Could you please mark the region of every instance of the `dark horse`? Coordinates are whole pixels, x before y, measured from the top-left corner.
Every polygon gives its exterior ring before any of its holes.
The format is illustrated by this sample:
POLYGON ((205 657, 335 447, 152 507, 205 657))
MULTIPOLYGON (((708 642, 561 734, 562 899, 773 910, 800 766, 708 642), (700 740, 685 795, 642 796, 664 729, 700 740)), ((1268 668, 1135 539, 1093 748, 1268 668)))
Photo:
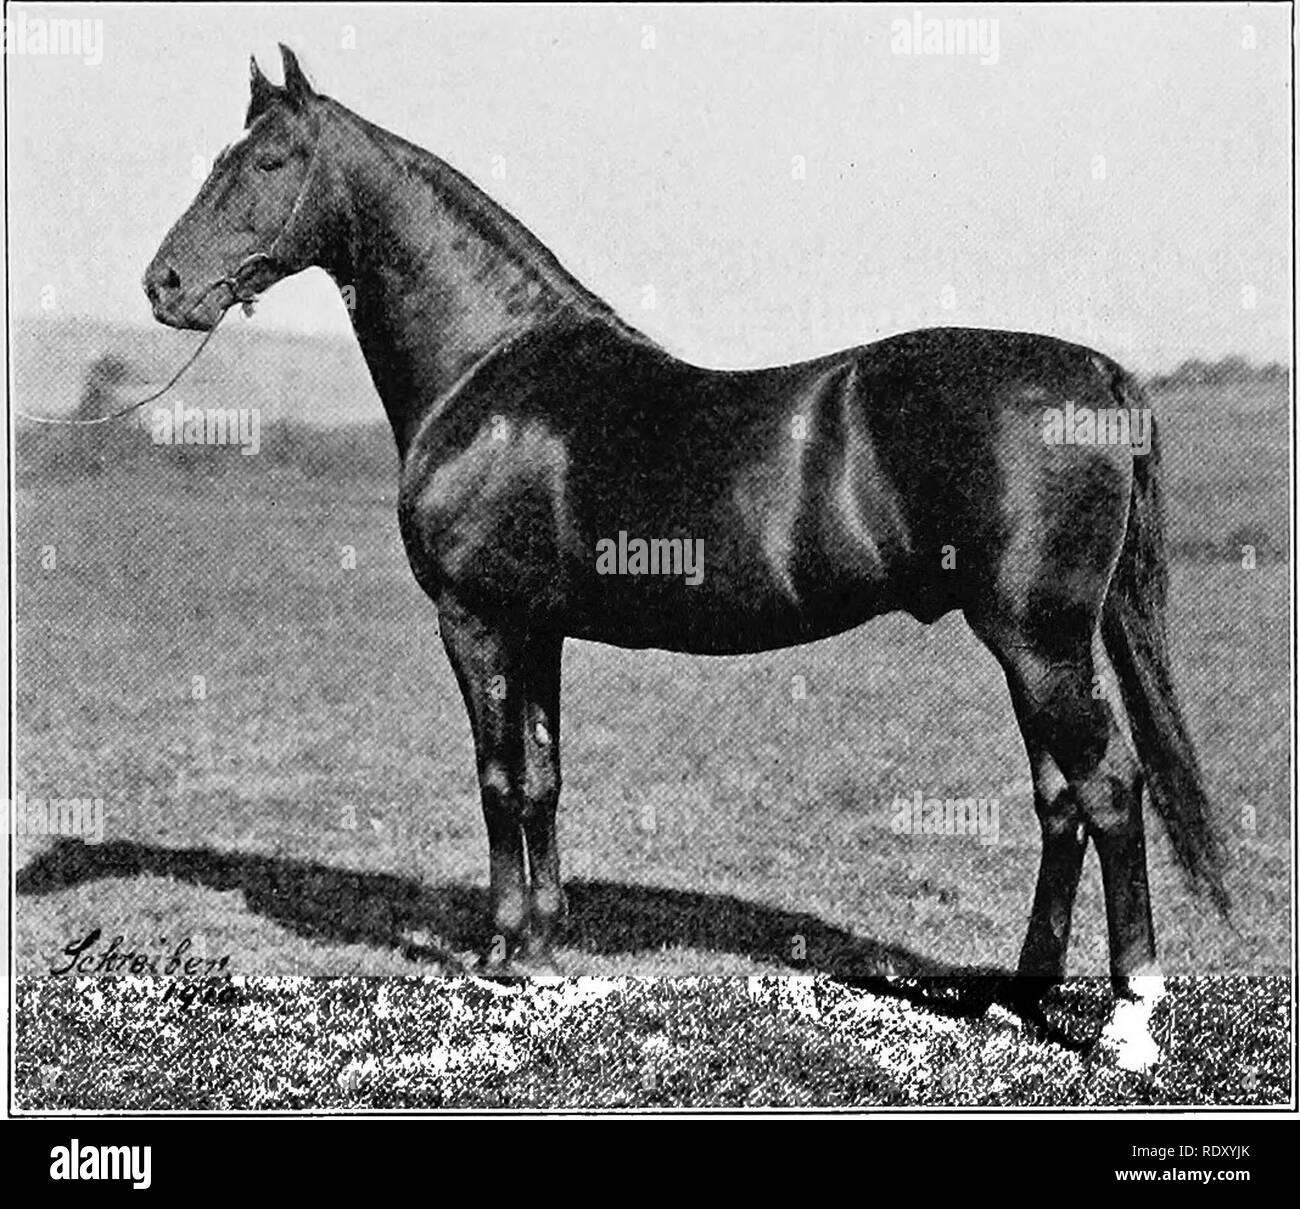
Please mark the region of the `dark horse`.
POLYGON ((1105 355, 1046 336, 989 330, 925 329, 797 365, 734 373, 700 368, 673 358, 578 283, 528 231, 449 165, 313 91, 290 51, 283 50, 285 85, 273 86, 254 63, 245 137, 222 153, 194 202, 163 241, 143 280, 157 320, 174 327, 210 331, 228 308, 313 265, 349 290, 352 322, 401 454, 400 527, 415 578, 438 606, 443 640, 469 711, 489 843, 495 964, 526 969, 545 964, 566 910, 557 845, 561 648, 566 636, 621 646, 718 655, 772 650, 833 635, 897 609, 927 623, 958 609, 1003 667, 1031 766, 1044 850, 1017 983, 1038 993, 1063 974, 1072 909, 1088 839, 1096 845, 1103 876, 1116 1007, 1107 1035, 1130 1066, 1154 1059, 1146 1019, 1161 988, 1147 882, 1141 798, 1144 783, 1188 879, 1226 912, 1222 844, 1213 831, 1197 759, 1173 692, 1165 620, 1167 575, 1157 445, 1137 454, 1129 441, 1048 441, 1048 409, 1089 409, 1100 417, 1145 408, 1137 384, 1105 355), (683 551, 703 550, 702 575, 606 573, 639 570, 637 544, 680 573, 683 551))

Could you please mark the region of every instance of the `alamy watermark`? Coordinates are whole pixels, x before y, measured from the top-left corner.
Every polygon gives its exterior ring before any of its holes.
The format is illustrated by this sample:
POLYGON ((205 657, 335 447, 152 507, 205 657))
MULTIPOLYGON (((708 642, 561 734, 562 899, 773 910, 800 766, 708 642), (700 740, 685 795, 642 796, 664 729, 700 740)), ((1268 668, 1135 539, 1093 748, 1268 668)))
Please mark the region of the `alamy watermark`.
POLYGON ((918 788, 910 798, 901 796, 895 799, 892 809, 891 830, 897 835, 975 836, 981 845, 990 846, 998 843, 1000 831, 1000 804, 998 798, 926 798, 918 788))
POLYGON ((50 1150, 51 1163, 49 1173, 52 1181, 77 1180, 104 1180, 129 1181, 134 1189, 143 1190, 151 1187, 151 1146, 120 1146, 84 1144, 74 1137, 67 1146, 56 1146, 50 1150))
POLYGON ((982 66, 995 65, 999 59, 999 22, 997 18, 928 18, 919 10, 915 10, 911 21, 896 18, 891 24, 891 52, 895 55, 921 56, 978 57, 982 66))
POLYGON ((617 539, 601 538, 596 543, 596 572, 601 575, 679 575, 688 586, 697 586, 702 582, 704 563, 704 539, 676 538, 629 538, 627 532, 620 530, 617 539))
POLYGON ((4 51, 5 55, 80 57, 86 66, 95 67, 102 63, 104 55, 103 19, 31 18, 22 10, 13 10, 11 15, 4 18, 4 51))
POLYGON ((256 455, 260 449, 260 408, 187 408, 178 400, 171 409, 158 408, 153 411, 150 423, 151 439, 155 445, 240 445, 242 455, 256 455))
POLYGON ((1153 426, 1151 408, 1098 408, 1076 407, 1073 402, 1067 402, 1064 408, 1049 408, 1044 411, 1043 441, 1047 444, 1106 445, 1129 445, 1135 454, 1150 453, 1153 426))
POLYGON ((4 801, 5 825, 10 834, 16 836, 75 836, 88 843, 97 844, 104 839, 104 802, 102 798, 28 798, 26 791, 19 791, 15 799, 4 801))

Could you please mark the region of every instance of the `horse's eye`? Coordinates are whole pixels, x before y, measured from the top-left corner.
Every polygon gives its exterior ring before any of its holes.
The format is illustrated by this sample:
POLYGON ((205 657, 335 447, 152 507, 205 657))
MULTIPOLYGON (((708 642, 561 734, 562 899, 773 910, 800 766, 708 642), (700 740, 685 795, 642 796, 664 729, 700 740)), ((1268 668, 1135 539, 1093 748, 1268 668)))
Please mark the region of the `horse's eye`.
POLYGON ((271 172, 283 167, 286 162, 285 158, 265 158, 257 161, 255 167, 262 172, 271 172))

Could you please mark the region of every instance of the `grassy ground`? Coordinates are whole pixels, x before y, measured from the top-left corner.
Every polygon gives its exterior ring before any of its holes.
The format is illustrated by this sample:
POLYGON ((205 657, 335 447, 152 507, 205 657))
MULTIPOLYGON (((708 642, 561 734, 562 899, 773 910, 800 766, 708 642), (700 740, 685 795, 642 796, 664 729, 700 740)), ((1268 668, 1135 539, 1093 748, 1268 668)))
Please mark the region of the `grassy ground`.
POLYGON ((224 987, 222 1004, 167 999, 167 982, 149 979, 23 979, 19 988, 18 1105, 49 1110, 508 1109, 806 1107, 1284 1105, 1289 1101, 1289 995, 1282 979, 1179 979, 1152 1023, 1167 1058, 1153 1075, 1127 1074, 1087 1053, 1107 1000, 1104 986, 1079 980, 1054 992, 1050 1014, 1061 1035, 1046 1040, 990 1018, 965 1019, 948 1003, 920 1005, 904 986, 892 994, 852 989, 822 977, 779 979, 572 980, 528 989, 449 979, 238 979, 224 987), (93 1059, 84 1059, 85 1036, 97 1038, 93 1059))
MULTIPOLYGON (((15 948, 25 996, 74 996, 66 980, 49 981, 66 947, 95 929, 129 949, 157 954, 184 939, 238 976, 455 974, 486 932, 486 859, 468 726, 437 636, 435 614, 410 577, 397 535, 391 487, 305 478, 287 466, 208 481, 171 469, 22 487, 17 498, 17 787, 31 797, 100 796, 107 816, 103 843, 18 836, 15 948)), ((1039 851, 1023 754, 997 667, 955 616, 929 628, 892 616, 826 643, 747 659, 706 660, 570 644, 565 661, 565 783, 560 834, 573 921, 561 958, 568 973, 609 978, 806 972, 929 976, 1011 963, 1020 944, 1039 851), (893 801, 915 794, 998 799, 998 841, 893 833, 893 801)), ((1282 976, 1289 970, 1288 566, 1265 559, 1249 570, 1236 561, 1182 561, 1175 566, 1173 629, 1181 688, 1233 854, 1234 932, 1186 896, 1154 819, 1149 821, 1157 930, 1167 971, 1182 975, 1191 1014, 1230 1007, 1224 976, 1282 976)), ((1285 545, 1286 522, 1276 514, 1275 445, 1253 478, 1237 457, 1230 474, 1190 437, 1205 460, 1204 485, 1180 451, 1170 462, 1214 537, 1260 522, 1285 545), (1238 486, 1222 508, 1214 503, 1226 474, 1238 486)), ((845 1055, 823 1013, 806 1056, 829 1103, 856 1088, 873 1103, 899 1103, 882 1066, 856 1084, 834 1081, 845 1055)), ((1072 970, 1093 976, 1107 969, 1099 880, 1091 860, 1076 912, 1072 970)), ((734 1030, 750 1001, 692 984, 621 997, 627 1008, 679 994, 734 1030)), ((1251 984, 1250 1009, 1272 1020, 1287 989, 1276 977, 1251 984)), ((35 1030, 23 1058, 37 1071, 59 1033, 35 1030)), ((798 1080, 787 1071, 751 1085, 791 1103, 798 1080)), ((878 1019, 926 1011, 885 996, 878 1019)), ((982 1047, 985 1025, 962 1021, 956 1036, 982 1047)), ((1239 1057, 1255 1034, 1241 1033, 1223 1052, 1239 1057)), ((743 1092, 702 1081, 729 1104, 743 1092)), ((514 1088, 511 1102, 557 1102, 514 1088)))

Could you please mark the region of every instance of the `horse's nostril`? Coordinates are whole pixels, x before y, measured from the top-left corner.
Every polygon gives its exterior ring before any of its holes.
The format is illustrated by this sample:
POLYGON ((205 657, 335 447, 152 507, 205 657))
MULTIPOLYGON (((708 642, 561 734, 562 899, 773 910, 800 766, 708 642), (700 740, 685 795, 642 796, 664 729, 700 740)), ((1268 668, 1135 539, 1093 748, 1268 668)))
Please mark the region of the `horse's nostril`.
POLYGON ((145 292, 151 304, 155 306, 161 305, 166 299, 177 294, 181 286, 181 280, 175 268, 169 264, 151 266, 144 279, 145 292))

